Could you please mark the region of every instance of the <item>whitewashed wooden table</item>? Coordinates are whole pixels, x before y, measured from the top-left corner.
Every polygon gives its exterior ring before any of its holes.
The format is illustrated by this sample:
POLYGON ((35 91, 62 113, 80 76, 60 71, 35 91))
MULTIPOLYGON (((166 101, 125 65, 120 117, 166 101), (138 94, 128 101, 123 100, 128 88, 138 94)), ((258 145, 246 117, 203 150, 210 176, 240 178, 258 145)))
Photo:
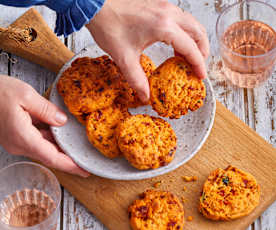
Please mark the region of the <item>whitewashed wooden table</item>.
MULTIPOLYGON (((276 70, 270 79, 262 86, 256 89, 242 89, 232 86, 229 82, 225 81, 223 73, 220 69, 220 63, 218 57, 217 42, 215 34, 215 23, 219 13, 224 7, 239 0, 171 0, 171 2, 192 13, 207 29, 211 46, 211 55, 208 62, 209 70, 209 75, 216 93, 217 99, 227 107, 231 111, 253 129, 267 141, 276 147, 276 70)), ((10 54, 8 55, 2 53, 0 56, 0 74, 5 74, 22 80, 30 84, 41 94, 45 91, 55 78, 54 74, 37 65, 31 63, 23 59, 10 54), (15 63, 12 62, 15 58, 15 63)), ((64 230, 102 230, 106 228, 75 199, 64 189, 63 190, 60 221, 57 229, 64 230)), ((261 217, 256 220, 248 230, 276 230, 276 202, 265 211, 261 217)), ((85 28, 65 39, 60 38, 73 52, 77 52, 86 46, 93 43, 91 36, 85 28)), ((0 5, 0 26, 7 26, 28 9, 7 7, 0 5)), ((17 161, 26 160, 24 157, 16 157, 9 154, 0 145, 0 168, 17 161)), ((54 29, 55 21, 55 13, 45 7, 35 7, 42 15, 52 29, 54 29)), ((276 6, 276 0, 262 0, 264 1, 276 6)))

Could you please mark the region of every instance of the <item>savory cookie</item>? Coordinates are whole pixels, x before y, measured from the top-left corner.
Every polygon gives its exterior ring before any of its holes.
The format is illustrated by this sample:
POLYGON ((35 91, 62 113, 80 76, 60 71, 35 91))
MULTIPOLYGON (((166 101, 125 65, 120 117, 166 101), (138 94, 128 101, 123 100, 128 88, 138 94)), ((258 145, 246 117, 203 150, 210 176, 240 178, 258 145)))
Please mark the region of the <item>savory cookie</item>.
POLYGON ((225 170, 219 168, 212 172, 209 176, 203 187, 202 194, 200 198, 199 210, 206 218, 214 220, 230 220, 245 216, 252 212, 254 208, 258 205, 260 198, 260 187, 257 183, 254 177, 250 174, 236 168, 232 166, 228 166, 225 170))
POLYGON ((165 191, 148 190, 142 194, 140 199, 134 201, 132 205, 128 209, 129 216, 130 220, 130 224, 133 230, 182 230, 184 223, 184 212, 182 204, 176 196, 169 192, 165 191))
POLYGON ((160 116, 174 118, 178 118, 182 115, 185 115, 189 110, 194 111, 199 108, 203 105, 203 101, 206 95, 206 89, 203 81, 198 78, 194 73, 190 65, 181 57, 173 57, 168 59, 155 70, 149 79, 151 99, 151 103, 153 108, 160 116))
POLYGON ((71 67, 64 71, 57 84, 57 88, 59 93, 63 98, 66 105, 71 113, 76 116, 80 121, 85 123, 83 118, 93 111, 112 105, 115 99, 119 94, 119 88, 121 75, 119 69, 112 60, 106 56, 95 58, 90 58, 86 57, 77 59, 72 63, 71 67))
MULTIPOLYGON (((120 94, 119 96, 116 100, 116 102, 124 105, 131 108, 135 108, 139 106, 146 104, 142 102, 141 101, 138 97, 137 92, 133 89, 132 89, 124 78, 121 79, 120 94)), ((140 62, 143 69, 147 77, 149 77, 152 73, 156 67, 150 58, 144 54, 142 54, 140 58, 140 62)))
POLYGON ((143 54, 140 57, 140 63, 147 77, 151 76, 152 73, 156 68, 155 64, 153 62, 147 55, 143 54))
POLYGON ((116 138, 115 133, 116 128, 119 122, 130 115, 128 112, 127 108, 113 105, 96 111, 92 112, 87 119, 86 128, 87 136, 89 140, 101 153, 107 157, 112 158, 119 156, 121 153, 118 147, 116 138))
POLYGON ((86 126, 87 118, 92 113, 89 112, 87 113, 82 113, 81 115, 77 115, 75 116, 78 121, 83 125, 86 126))
POLYGON ((175 133, 169 123, 160 118, 153 117, 148 115, 140 115, 131 116, 127 118, 117 126, 116 134, 118 141, 119 148, 131 165, 138 169, 152 169, 167 165, 167 164, 173 160, 176 149, 177 138, 175 133))

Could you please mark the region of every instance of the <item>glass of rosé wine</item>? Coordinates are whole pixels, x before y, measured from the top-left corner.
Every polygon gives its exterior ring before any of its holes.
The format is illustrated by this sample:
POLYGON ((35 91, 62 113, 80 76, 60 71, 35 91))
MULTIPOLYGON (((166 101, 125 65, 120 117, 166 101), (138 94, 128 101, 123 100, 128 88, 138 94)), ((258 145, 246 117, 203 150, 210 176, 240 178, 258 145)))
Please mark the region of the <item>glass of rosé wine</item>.
POLYGON ((38 164, 30 162, 19 162, 10 165, 0 170, 0 230, 56 230, 60 212, 61 192, 60 184, 54 174, 48 169, 38 164))
POLYGON ((276 9, 270 5, 266 3, 254 0, 244 0, 228 7, 222 12, 218 18, 216 25, 216 30, 217 38, 219 42, 220 54, 222 58, 224 71, 226 76, 233 84, 243 88, 253 88, 258 86, 269 78, 274 70, 276 58, 276 9))

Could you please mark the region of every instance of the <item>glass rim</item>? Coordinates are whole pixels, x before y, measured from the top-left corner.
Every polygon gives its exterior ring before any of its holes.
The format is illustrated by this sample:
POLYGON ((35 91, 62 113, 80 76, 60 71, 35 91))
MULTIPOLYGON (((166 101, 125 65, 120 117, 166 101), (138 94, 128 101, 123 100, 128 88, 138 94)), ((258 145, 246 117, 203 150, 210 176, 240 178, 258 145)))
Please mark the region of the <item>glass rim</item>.
POLYGON ((223 16, 235 6, 243 4, 245 2, 252 2, 259 3, 268 7, 275 11, 276 14, 276 8, 269 4, 268 3, 257 0, 242 0, 241 2, 237 2, 226 7, 220 14, 217 19, 216 24, 216 36, 220 44, 234 55, 244 58, 260 58, 268 56, 276 51, 276 45, 274 48, 263 54, 253 56, 249 56, 237 53, 238 52, 233 51, 222 42, 220 40, 219 33, 218 29, 219 23, 222 17, 223 16))
POLYGON ((54 180, 57 185, 59 185, 58 188, 58 194, 59 192, 58 200, 57 204, 53 212, 44 220, 38 224, 32 226, 26 227, 22 227, 12 226, 8 225, 0 220, 0 224, 5 226, 8 230, 35 230, 48 221, 52 218, 55 213, 59 210, 61 202, 61 192, 60 184, 57 178, 51 170, 40 164, 32 162, 26 161, 19 161, 21 162, 16 162, 8 165, 0 169, 0 176, 1 178, 1 173, 5 172, 4 171, 17 165, 30 165, 34 166, 38 168, 41 168, 47 172, 54 180))

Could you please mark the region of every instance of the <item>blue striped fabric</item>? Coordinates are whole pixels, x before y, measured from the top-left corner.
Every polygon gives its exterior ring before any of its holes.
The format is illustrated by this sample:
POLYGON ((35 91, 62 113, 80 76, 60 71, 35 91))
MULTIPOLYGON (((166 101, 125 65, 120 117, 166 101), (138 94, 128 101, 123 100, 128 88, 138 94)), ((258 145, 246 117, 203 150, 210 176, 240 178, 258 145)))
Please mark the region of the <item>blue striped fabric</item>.
POLYGON ((80 30, 83 26, 89 22, 99 11, 102 7, 105 1, 106 0, 0 0, 0 4, 11 6, 22 7, 27 7, 35 5, 45 5, 57 12, 57 15, 55 32, 58 36, 63 35, 66 37, 73 32, 80 30))

